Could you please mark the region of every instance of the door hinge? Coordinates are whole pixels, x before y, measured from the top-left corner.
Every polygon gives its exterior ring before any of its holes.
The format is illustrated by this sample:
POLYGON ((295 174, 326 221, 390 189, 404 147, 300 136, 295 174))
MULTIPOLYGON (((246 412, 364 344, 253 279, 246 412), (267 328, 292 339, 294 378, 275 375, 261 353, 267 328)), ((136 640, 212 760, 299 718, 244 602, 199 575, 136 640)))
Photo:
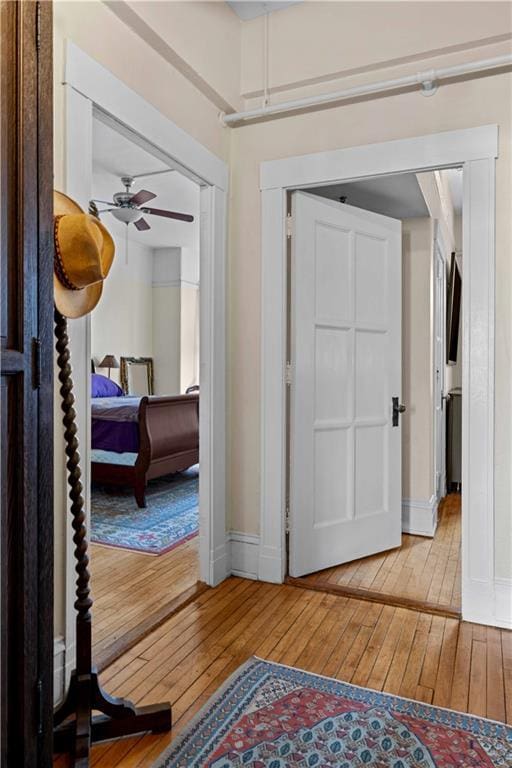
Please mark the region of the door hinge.
POLYGON ((288 534, 290 533, 290 507, 289 500, 287 500, 285 510, 285 533, 288 534))
POLYGON ((40 738, 43 734, 43 684, 41 679, 37 679, 37 733, 40 738))
POLYGON ((36 25, 35 34, 35 39, 36 51, 39 52, 41 43, 41 3, 37 1, 36 5, 35 20, 35 27, 36 25))
POLYGON ((286 364, 285 373, 285 383, 288 387, 292 384, 293 380, 293 367, 292 363, 288 361, 286 364))
POLYGON ((293 223, 293 219, 291 214, 287 214, 286 221, 286 234, 287 238, 291 238, 292 236, 293 223))
POLYGON ((33 389, 39 389, 41 382, 41 343, 40 339, 34 337, 32 340, 32 385, 33 389))

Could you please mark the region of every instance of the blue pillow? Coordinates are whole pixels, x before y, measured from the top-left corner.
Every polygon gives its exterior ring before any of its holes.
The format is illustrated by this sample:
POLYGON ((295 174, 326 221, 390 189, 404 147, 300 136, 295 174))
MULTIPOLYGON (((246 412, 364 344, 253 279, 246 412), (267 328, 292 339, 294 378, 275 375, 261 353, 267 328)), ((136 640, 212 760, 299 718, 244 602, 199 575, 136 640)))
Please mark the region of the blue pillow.
POLYGON ((105 376, 93 373, 91 376, 91 395, 93 398, 110 397, 116 397, 123 396, 123 391, 119 385, 105 376))

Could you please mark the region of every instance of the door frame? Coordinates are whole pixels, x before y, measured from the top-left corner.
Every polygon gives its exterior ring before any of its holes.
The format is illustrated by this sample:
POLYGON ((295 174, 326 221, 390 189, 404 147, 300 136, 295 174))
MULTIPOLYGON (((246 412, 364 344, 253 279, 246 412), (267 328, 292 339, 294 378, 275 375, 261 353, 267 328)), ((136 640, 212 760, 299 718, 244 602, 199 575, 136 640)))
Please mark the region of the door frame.
POLYGON ((262 218, 262 349, 260 533, 259 579, 279 583, 284 580, 286 568, 286 536, 285 532, 287 460, 286 441, 287 303, 287 258, 286 195, 288 191, 397 173, 418 172, 456 166, 463 167, 463 240, 464 262, 463 300, 463 390, 465 394, 462 418, 462 501, 464 512, 462 530, 462 615, 465 620, 510 628, 512 622, 499 595, 495 579, 494 502, 495 230, 495 160, 498 156, 498 125, 486 125, 477 127, 263 162, 260 167, 262 218))
POLYGON ((52 763, 52 665, 54 565, 53 558, 53 378, 53 264, 54 260, 52 63, 53 13, 52 2, 2 2, 0 8, 2 35, 0 64, 2 81, 2 156, 1 247, 2 271, 1 300, 2 309, 1 336, 0 559, 0 765, 21 768, 48 768, 52 763))
POLYGON ((440 301, 438 289, 438 259, 441 263, 441 267, 444 271, 441 283, 444 297, 441 301, 443 352, 440 363, 443 373, 443 383, 442 394, 444 399, 446 392, 446 272, 449 253, 439 220, 434 220, 433 267, 433 314, 432 355, 433 419, 434 476, 433 483, 436 505, 446 494, 446 399, 442 400, 441 406, 444 420, 444 431, 442 428, 442 441, 441 458, 438 454, 438 428, 436 409, 436 348, 437 316, 440 301), (439 492, 437 487, 438 479, 437 474, 438 460, 441 467, 439 492))
MULTIPOLYGON (((199 498, 200 518, 199 561, 200 580, 214 587, 230 574, 226 537, 226 237, 228 169, 226 164, 73 43, 67 40, 61 90, 55 97, 64 100, 64 142, 60 150, 63 154, 63 177, 55 182, 86 209, 92 193, 92 118, 97 117, 152 151, 200 184, 200 355, 199 372, 201 392, 200 425, 200 463, 199 498)), ((69 330, 72 349, 77 418, 82 449, 82 471, 86 509, 90 509, 90 390, 91 320, 89 316, 70 323, 69 330)), ((65 679, 69 674, 74 652, 74 564, 72 539, 66 539, 66 598, 65 637, 56 638, 56 652, 65 657, 65 679)), ((56 678, 60 688, 63 680, 56 678)))

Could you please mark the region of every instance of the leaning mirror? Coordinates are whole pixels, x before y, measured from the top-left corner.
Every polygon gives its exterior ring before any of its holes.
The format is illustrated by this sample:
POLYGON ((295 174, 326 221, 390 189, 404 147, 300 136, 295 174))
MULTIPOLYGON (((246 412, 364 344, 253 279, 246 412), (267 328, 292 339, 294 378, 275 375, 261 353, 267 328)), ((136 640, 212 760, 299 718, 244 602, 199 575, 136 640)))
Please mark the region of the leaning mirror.
POLYGON ((121 357, 120 362, 120 379, 123 392, 127 395, 139 395, 141 396, 153 394, 153 359, 144 357, 121 357))

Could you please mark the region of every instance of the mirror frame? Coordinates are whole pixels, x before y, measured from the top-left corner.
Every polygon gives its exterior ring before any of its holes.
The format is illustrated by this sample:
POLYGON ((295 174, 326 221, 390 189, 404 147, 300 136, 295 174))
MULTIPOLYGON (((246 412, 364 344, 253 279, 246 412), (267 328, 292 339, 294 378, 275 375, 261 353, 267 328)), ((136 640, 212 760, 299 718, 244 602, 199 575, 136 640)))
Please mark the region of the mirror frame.
POLYGON ((128 365, 131 364, 145 365, 147 369, 148 387, 148 393, 150 396, 154 394, 154 384, 153 361, 153 357, 126 357, 120 356, 120 383, 124 394, 129 396, 128 379, 128 365))

